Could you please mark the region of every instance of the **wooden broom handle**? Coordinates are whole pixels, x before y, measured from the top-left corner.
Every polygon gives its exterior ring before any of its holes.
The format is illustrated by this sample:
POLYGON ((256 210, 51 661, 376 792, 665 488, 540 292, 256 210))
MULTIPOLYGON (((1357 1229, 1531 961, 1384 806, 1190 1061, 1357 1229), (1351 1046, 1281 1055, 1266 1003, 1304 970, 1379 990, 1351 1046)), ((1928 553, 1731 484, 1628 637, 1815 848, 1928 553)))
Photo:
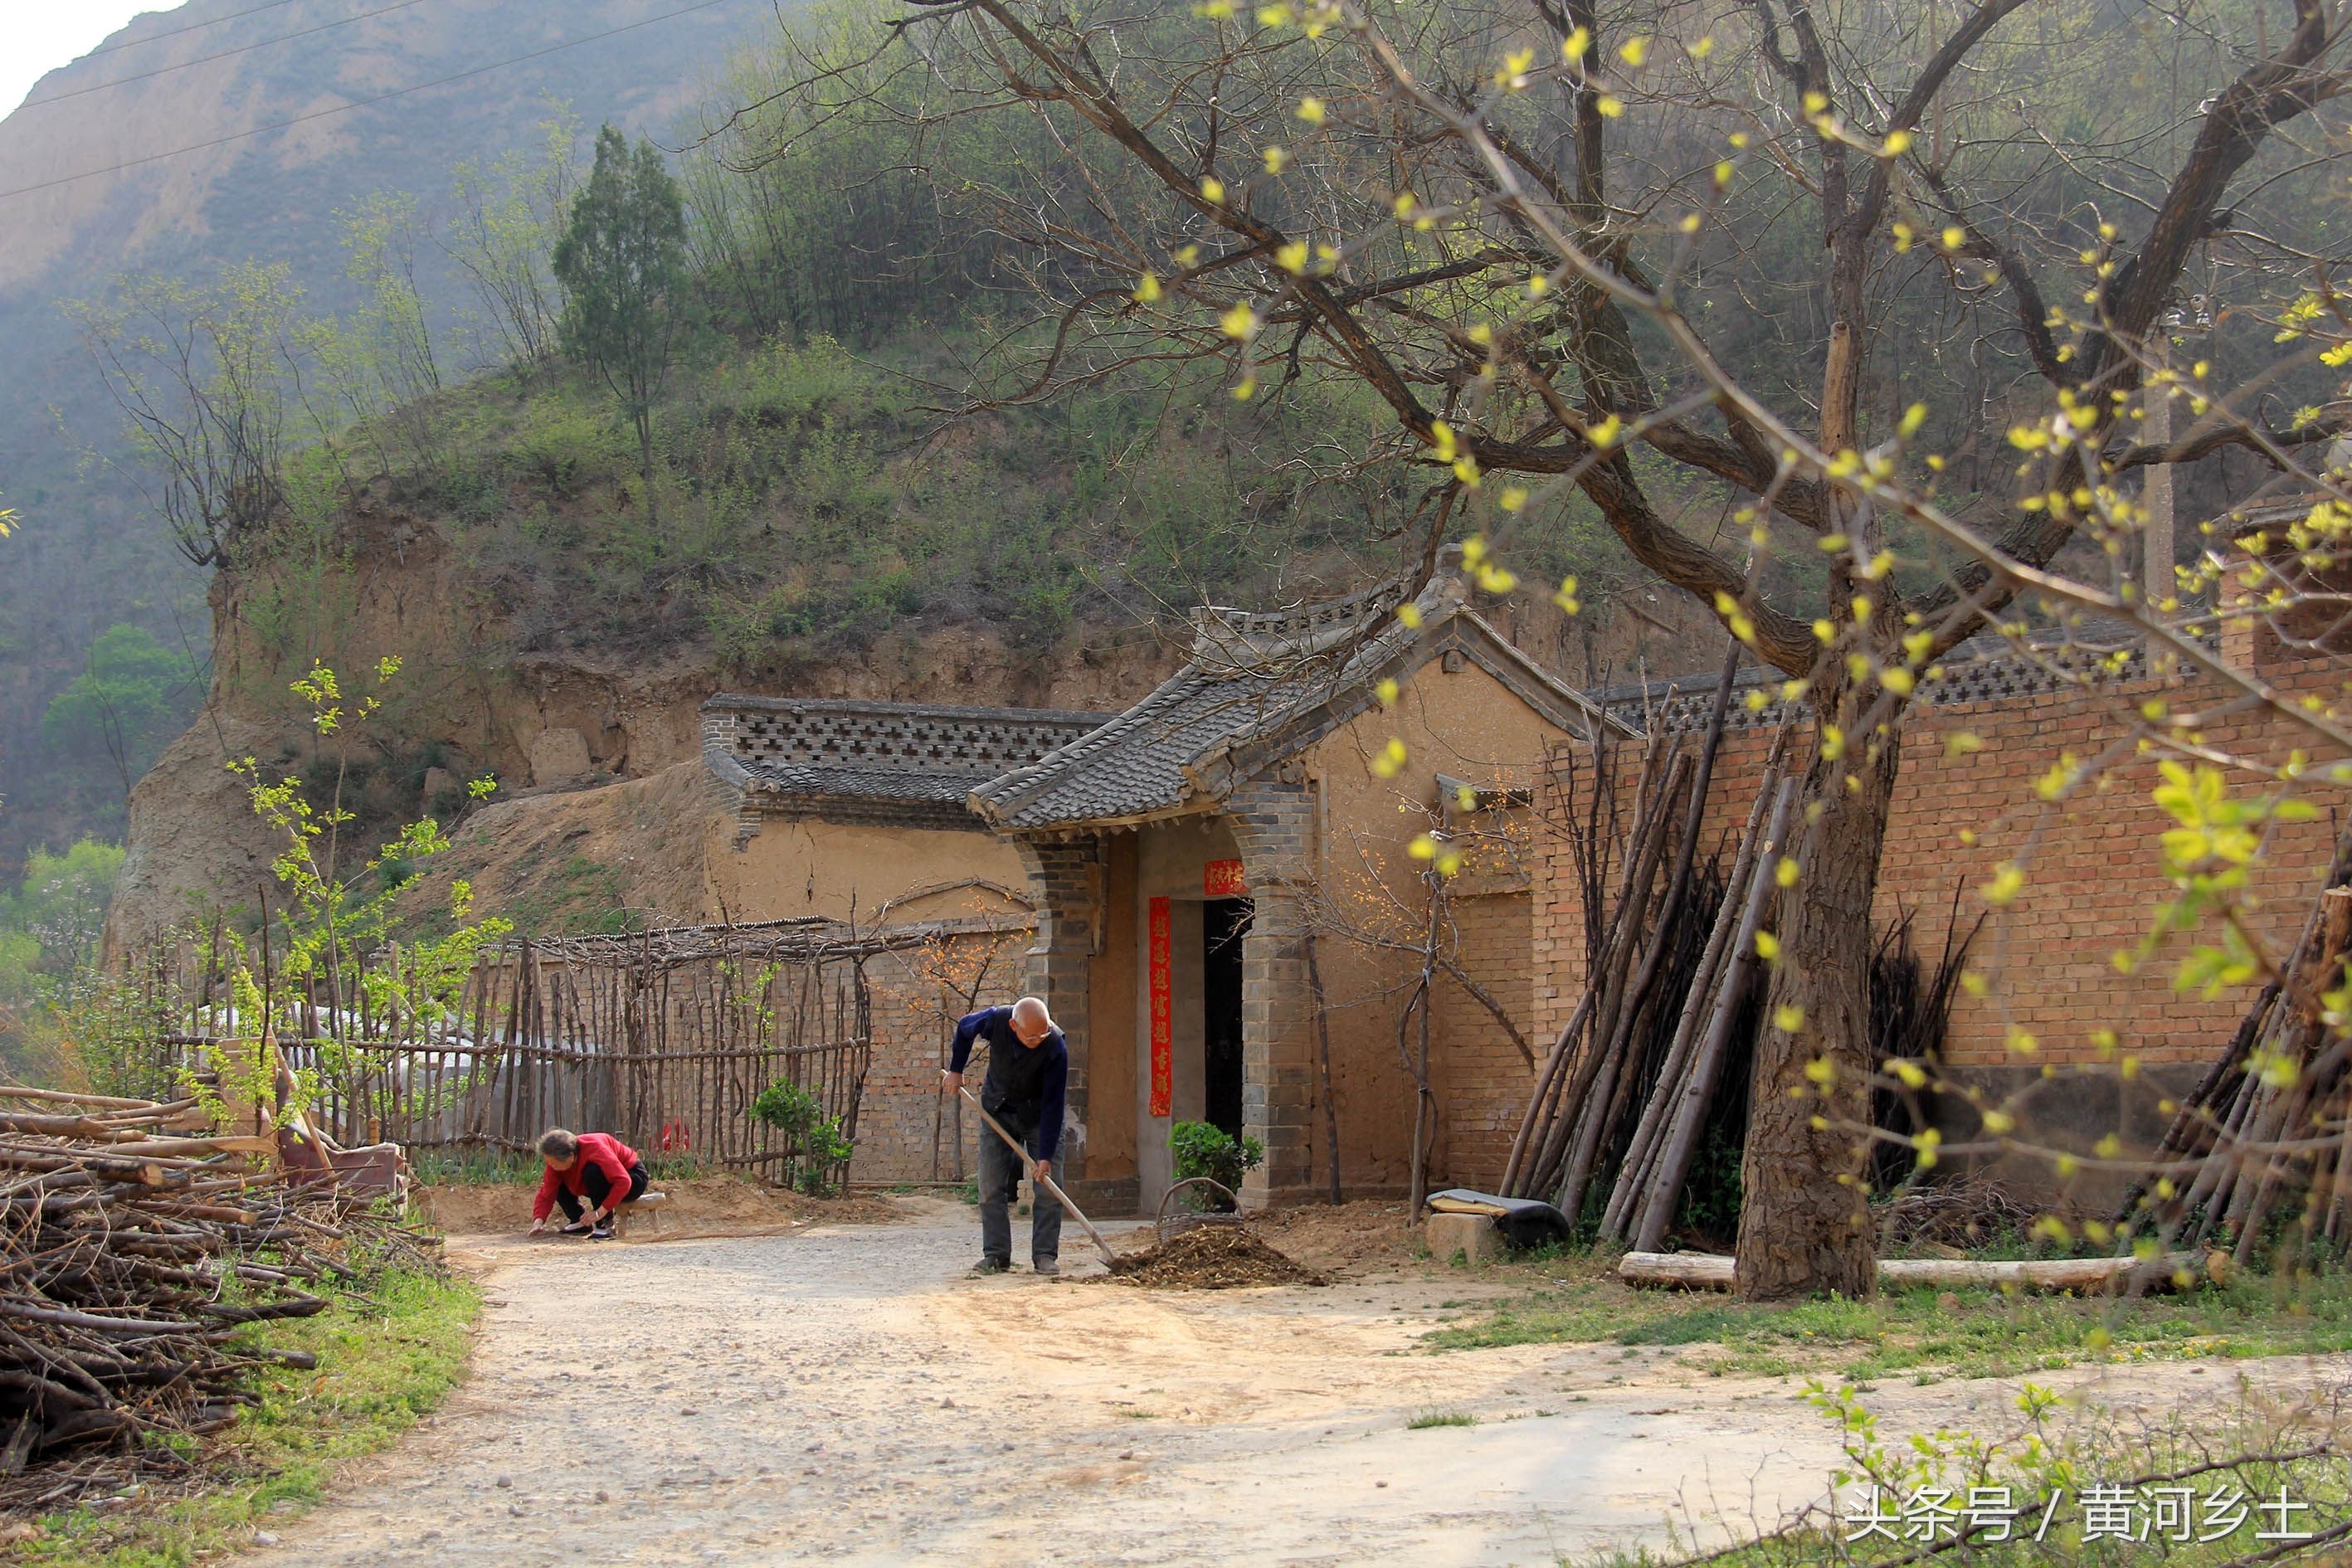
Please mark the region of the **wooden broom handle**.
POLYGON ((970 1102, 983 1121, 1015 1153, 1038 1183, 1076 1219, 1101 1251, 1107 1264, 1115 1260, 1115 1254, 1100 1233, 1049 1174, 1038 1175, 1035 1172, 1036 1162, 1030 1157, 1024 1148, 985 1109, 969 1089, 959 1086, 958 1092, 970 1102))

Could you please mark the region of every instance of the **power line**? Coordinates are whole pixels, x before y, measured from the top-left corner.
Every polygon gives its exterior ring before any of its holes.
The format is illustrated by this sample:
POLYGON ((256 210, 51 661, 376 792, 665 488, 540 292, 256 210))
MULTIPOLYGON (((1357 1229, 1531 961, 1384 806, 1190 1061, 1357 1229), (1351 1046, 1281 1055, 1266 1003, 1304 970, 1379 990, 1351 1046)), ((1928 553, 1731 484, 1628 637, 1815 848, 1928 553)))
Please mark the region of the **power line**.
POLYGON ((268 0, 268 3, 240 11, 114 44, 102 45, 80 58, 85 58, 194 32, 293 4, 295 0, 268 0))
POLYGON ((311 122, 468 79, 727 4, 732 0, 701 0, 680 9, 427 81, 277 122, 227 134, 197 143, 128 160, 105 167, 58 177, 0 192, 0 201, 128 170, 311 122))
POLYGON ((46 98, 26 100, 19 110, 65 101, 106 89, 149 79, 375 17, 411 7, 423 0, 395 0, 394 4, 270 38, 264 39, 153 69, 82 87, 46 98))

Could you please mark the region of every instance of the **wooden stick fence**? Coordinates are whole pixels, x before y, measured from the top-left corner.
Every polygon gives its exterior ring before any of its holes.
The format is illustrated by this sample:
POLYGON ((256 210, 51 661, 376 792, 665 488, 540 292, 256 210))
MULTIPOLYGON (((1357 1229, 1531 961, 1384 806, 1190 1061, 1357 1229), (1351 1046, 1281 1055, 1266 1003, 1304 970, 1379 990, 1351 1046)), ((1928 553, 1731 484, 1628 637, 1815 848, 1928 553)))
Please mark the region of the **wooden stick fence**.
MULTIPOLYGON (((646 1154, 789 1177, 803 1174, 797 1143, 751 1113, 757 1096, 778 1080, 798 1084, 853 1143, 873 1047, 866 963, 873 956, 938 942, 946 927, 911 926, 868 933, 827 921, 795 921, 511 942, 483 952, 436 1005, 420 1005, 413 953, 393 946, 265 1004, 282 1062, 314 1084, 310 1114, 339 1142, 394 1142, 420 1150, 526 1150, 549 1125, 611 1131, 646 1154)), ((254 1023, 236 1016, 217 926, 211 936, 141 960, 157 992, 156 1016, 181 1020, 181 1027, 159 1031, 159 1052, 176 1061, 211 1042, 251 1037, 254 1023)), ((814 1173, 829 1184, 846 1179, 846 1161, 814 1173)))

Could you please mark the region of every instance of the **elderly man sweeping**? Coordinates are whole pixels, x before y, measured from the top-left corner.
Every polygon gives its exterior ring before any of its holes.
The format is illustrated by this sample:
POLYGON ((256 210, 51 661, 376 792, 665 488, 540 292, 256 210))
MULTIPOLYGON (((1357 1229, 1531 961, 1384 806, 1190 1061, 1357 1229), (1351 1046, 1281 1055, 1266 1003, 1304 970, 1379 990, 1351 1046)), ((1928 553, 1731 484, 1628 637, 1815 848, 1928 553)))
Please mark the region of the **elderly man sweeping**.
POLYGON ((966 1016, 959 1021, 944 1083, 946 1093, 957 1094, 976 1046, 985 1044, 990 1054, 979 1102, 1025 1149, 1029 1170, 1004 1142, 991 1132, 980 1138, 980 1200, 982 1256, 973 1274, 1002 1274, 1011 1268, 1010 1207, 1024 1173, 1037 1179, 1033 1199, 1032 1262, 1036 1274, 1056 1275, 1064 1207, 1049 1188, 1065 1116, 1068 1060, 1066 1043, 1041 999, 1026 995, 1009 1006, 992 1006, 966 1016))

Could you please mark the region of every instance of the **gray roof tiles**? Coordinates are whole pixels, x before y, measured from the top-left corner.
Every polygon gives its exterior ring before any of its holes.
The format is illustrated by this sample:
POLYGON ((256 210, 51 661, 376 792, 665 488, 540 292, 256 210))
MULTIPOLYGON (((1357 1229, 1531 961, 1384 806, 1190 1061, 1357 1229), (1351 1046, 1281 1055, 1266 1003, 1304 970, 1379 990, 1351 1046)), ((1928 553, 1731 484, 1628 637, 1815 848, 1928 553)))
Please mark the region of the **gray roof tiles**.
POLYGON ((972 791, 972 807, 1000 830, 1036 831, 1176 814, 1221 796, 1223 778, 1255 772, 1274 753, 1295 750, 1371 704, 1373 689, 1383 675, 1401 675, 1449 650, 1461 649, 1557 722, 1573 726, 1599 718, 1599 710, 1543 671, 1465 606, 1466 586, 1449 574, 1423 592, 1418 629, 1393 617, 1400 597, 1392 588, 1279 616, 1209 612, 1218 624, 1197 626, 1193 662, 1123 714, 1026 766, 1014 769, 972 791), (1331 657, 1345 650, 1344 667, 1331 657))
POLYGON ((1130 710, 1030 766, 1015 769, 973 790, 975 805, 1002 826, 1016 827, 1145 816, 1181 806, 1192 790, 1184 770, 1223 742, 1263 725, 1273 712, 1288 710, 1285 682, 1270 678, 1244 676, 1214 677, 1189 666, 1130 710))
POLYGON ((859 800, 960 803, 989 774, 962 772, 921 772, 905 768, 763 763, 748 767, 752 793, 814 799, 833 797, 859 800))
POLYGON ((948 705, 815 699, 775 699, 721 692, 702 704, 706 757, 754 797, 800 802, 848 801, 871 805, 960 806, 975 785, 1097 728, 1108 716, 1070 710, 975 708, 948 705))

